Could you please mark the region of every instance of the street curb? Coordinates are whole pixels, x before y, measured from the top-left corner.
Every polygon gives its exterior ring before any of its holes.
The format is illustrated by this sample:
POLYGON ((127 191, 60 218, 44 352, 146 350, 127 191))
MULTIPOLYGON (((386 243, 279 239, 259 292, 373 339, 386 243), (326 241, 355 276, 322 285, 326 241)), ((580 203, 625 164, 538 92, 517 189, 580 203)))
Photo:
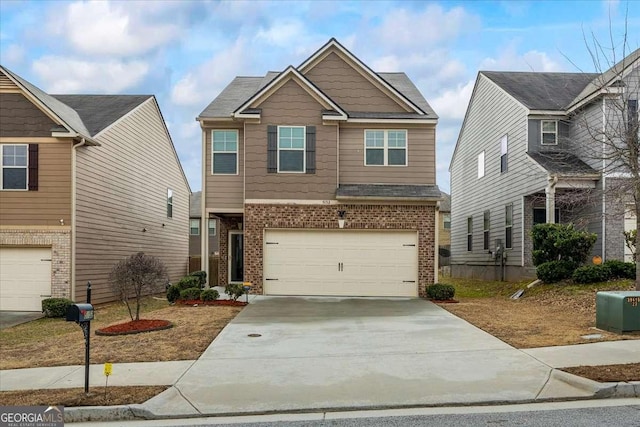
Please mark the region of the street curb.
POLYGON ((640 397, 640 381, 624 382, 599 382, 565 372, 558 369, 554 369, 551 374, 551 378, 558 380, 584 391, 593 394, 593 398, 619 398, 640 397))

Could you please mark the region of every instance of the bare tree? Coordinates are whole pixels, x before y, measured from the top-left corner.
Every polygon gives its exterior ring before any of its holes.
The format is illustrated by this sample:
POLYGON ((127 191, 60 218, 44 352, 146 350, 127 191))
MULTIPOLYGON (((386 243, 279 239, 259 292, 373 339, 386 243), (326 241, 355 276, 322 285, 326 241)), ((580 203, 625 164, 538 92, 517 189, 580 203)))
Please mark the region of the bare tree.
POLYGON ((167 271, 162 261, 155 257, 146 255, 141 251, 119 262, 113 267, 109 278, 112 288, 126 305, 130 316, 132 320, 140 320, 140 314, 141 298, 146 295, 162 290, 168 279, 167 271), (132 311, 132 299, 135 300, 135 317, 132 311))

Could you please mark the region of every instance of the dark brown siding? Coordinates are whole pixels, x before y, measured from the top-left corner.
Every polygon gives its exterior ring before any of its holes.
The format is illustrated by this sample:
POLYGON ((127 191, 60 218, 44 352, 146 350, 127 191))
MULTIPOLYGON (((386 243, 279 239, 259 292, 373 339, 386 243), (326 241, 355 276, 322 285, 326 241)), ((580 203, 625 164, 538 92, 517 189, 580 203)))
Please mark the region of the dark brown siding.
POLYGON ((38 108, 20 93, 0 93, 0 137, 50 137, 52 128, 56 126, 54 122, 38 108))

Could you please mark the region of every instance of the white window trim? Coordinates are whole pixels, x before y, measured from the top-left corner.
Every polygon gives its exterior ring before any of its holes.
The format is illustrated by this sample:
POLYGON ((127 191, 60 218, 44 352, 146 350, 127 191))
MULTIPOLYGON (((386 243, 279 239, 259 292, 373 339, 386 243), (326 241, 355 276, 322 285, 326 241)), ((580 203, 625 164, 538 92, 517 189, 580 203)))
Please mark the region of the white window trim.
POLYGON ((503 174, 507 172, 508 172, 508 134, 506 134, 501 138, 500 142, 501 146, 500 165, 500 173, 503 174), (502 159, 506 156, 505 166, 503 171, 502 164, 502 159))
POLYGON ((546 146, 558 145, 558 121, 556 120, 541 120, 540 128, 541 134, 541 145, 548 145, 546 146), (553 133, 555 136, 555 142, 553 143, 544 143, 544 136, 545 132, 547 134, 553 133), (547 123, 554 123, 555 125, 555 130, 554 132, 544 131, 544 124, 547 123))
POLYGON ((509 205, 505 205, 505 237, 504 248, 507 249, 513 249, 513 241, 514 235, 513 235, 514 213, 514 205, 512 204, 507 204, 509 205), (511 246, 507 246, 507 229, 511 229, 511 246), (508 217, 507 214, 507 208, 510 207, 511 213, 511 222, 509 225, 507 222, 508 217))
POLYGON ((189 232, 190 236, 199 236, 201 227, 200 226, 201 220, 197 218, 196 219, 192 218, 191 218, 189 222, 189 232), (193 222, 197 223, 197 227, 192 227, 192 223, 195 223, 193 222), (195 228, 197 228, 197 233, 194 234, 192 231, 195 228))
POLYGON ((467 217, 467 230, 466 237, 467 235, 466 250, 468 252, 473 252, 473 218, 474 217, 471 216, 467 217), (469 237, 471 237, 471 245, 469 245, 469 237), (471 225, 471 227, 468 226, 471 225))
POLYGON ((216 219, 212 218, 208 218, 207 225, 207 234, 209 237, 213 237, 217 235, 217 224, 216 219), (214 234, 210 234, 211 226, 211 224, 214 224, 213 231, 214 229, 214 234))
POLYGON ((0 191, 18 191, 16 192, 28 191, 29 187, 29 148, 28 144, 1 144, 0 147, 0 191), (8 146, 22 146, 26 147, 27 155, 27 166, 3 166, 4 148, 8 146), (26 170, 26 185, 24 189, 3 189, 3 171, 5 168, 10 169, 18 169, 18 168, 26 170))
POLYGON ((483 212, 483 249, 485 250, 489 250, 491 246, 490 238, 491 232, 491 216, 490 211, 487 211, 483 212), (485 243, 485 235, 489 236, 486 240, 486 246, 485 243), (485 223, 485 219, 487 220, 485 223))
POLYGON ((169 219, 173 218, 173 209, 174 205, 173 200, 173 190, 169 188, 167 188, 166 197, 166 215, 169 219), (169 215, 169 206, 171 206, 171 215, 169 215))
POLYGON ((482 178, 486 175, 485 160, 485 151, 483 151, 478 154, 478 179, 482 178))
POLYGON ((214 175, 233 176, 239 174, 239 133, 237 129, 213 129, 210 134, 211 140, 211 174, 214 175), (236 173, 214 173, 214 155, 216 152, 214 149, 214 132, 221 132, 234 132, 236 135, 236 151, 216 151, 219 153, 236 153, 236 173))
POLYGON ((306 126, 291 126, 283 125, 277 127, 277 138, 276 142, 277 146, 277 173, 288 174, 306 174, 306 126), (281 149, 284 151, 303 151, 303 162, 301 171, 280 171, 280 144, 279 146, 280 139, 280 128, 299 128, 303 129, 303 145, 304 145, 302 149, 298 148, 293 148, 281 149))
POLYGON ((408 167, 408 147, 409 143, 408 138, 408 129, 365 129, 364 132, 363 145, 364 143, 364 167, 408 167), (400 149, 396 147, 388 147, 388 131, 397 132, 405 132, 405 148, 404 146, 405 154, 405 160, 403 165, 388 165, 388 149, 400 149), (374 132, 376 131, 381 131, 384 133, 383 140, 383 147, 367 147, 366 142, 366 136, 367 132, 374 132), (373 165, 367 164, 367 156, 366 158, 367 149, 383 149, 383 165, 373 165))

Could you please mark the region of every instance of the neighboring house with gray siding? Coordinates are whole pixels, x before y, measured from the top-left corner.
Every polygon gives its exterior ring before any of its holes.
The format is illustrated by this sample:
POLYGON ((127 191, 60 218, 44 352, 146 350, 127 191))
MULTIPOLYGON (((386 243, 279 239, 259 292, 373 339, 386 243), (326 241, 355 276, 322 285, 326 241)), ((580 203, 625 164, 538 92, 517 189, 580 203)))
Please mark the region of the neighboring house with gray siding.
POLYGON ((189 257, 201 257, 201 234, 203 238, 205 234, 208 236, 208 244, 209 256, 217 256, 219 248, 217 229, 217 218, 208 218, 206 224, 202 222, 202 218, 201 191, 192 192, 190 199, 189 230, 189 257))
MULTIPOLYGON (((335 40, 331 39, 300 65, 257 77, 236 77, 197 117, 203 132, 203 163, 202 218, 219 217, 219 285, 251 281, 253 294, 281 295, 425 296, 425 288, 437 278, 437 203, 440 198, 435 171, 435 131, 438 117, 405 73, 376 73, 335 40)), ((203 269, 207 269, 208 239, 202 238, 203 269)))
POLYGON ((508 280, 536 276, 531 257, 532 249, 530 230, 535 223, 572 223, 599 236, 592 253, 606 259, 629 259, 622 232, 633 224, 627 206, 631 201, 631 193, 620 191, 620 185, 630 173, 603 157, 602 127, 615 126, 620 116, 612 106, 621 104, 624 98, 625 116, 637 121, 639 51, 635 51, 605 73, 479 72, 450 165, 452 223, 451 227, 452 275, 459 277, 476 277, 495 280, 505 276, 508 280), (499 247, 503 249, 501 257, 497 255, 499 247))
POLYGON ((188 252, 189 187, 155 98, 151 95, 50 95, 4 67, 0 67, 0 149, 2 153, 0 181, 0 310, 40 311, 42 299, 50 296, 82 301, 86 298, 86 282, 92 281, 92 302, 98 303, 116 300, 107 277, 115 263, 138 251, 159 257, 167 267, 171 280, 178 280, 187 270, 188 252))

